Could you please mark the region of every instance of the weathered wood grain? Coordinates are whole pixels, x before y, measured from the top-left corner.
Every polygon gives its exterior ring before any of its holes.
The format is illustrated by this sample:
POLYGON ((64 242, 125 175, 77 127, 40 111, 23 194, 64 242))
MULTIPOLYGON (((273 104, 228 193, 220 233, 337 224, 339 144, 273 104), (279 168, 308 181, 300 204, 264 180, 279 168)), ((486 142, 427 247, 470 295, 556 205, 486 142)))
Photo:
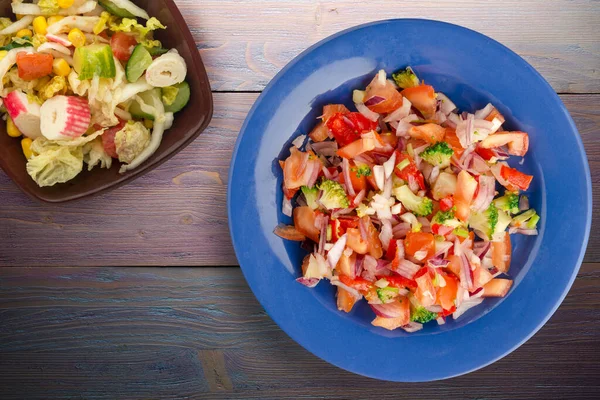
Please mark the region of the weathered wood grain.
POLYGON ((600 264, 584 264, 571 292, 550 322, 526 344, 509 356, 486 368, 463 377, 427 384, 394 384, 361 377, 331 366, 307 352, 285 335, 268 317, 250 292, 238 268, 0 268, 0 397, 4 399, 37 398, 52 399, 77 397, 100 399, 133 398, 289 399, 308 398, 346 399, 350 398, 419 399, 441 398, 484 399, 593 399, 600 390, 600 264))
MULTIPOLYGON (((258 95, 250 93, 218 93, 214 95, 215 105, 214 118, 209 128, 187 148, 165 164, 130 184, 107 194, 87 200, 60 205, 45 205, 32 201, 19 191, 5 175, 0 172, 0 266, 44 266, 177 265, 212 266, 238 264, 230 243, 226 213, 226 186, 232 149, 244 117, 258 95)), ((596 211, 600 206, 600 135, 600 110, 597 106, 600 95, 563 95, 563 100, 575 119, 584 140, 593 175, 595 203, 596 211)), ((587 262, 600 262, 600 231, 593 231, 586 258, 587 262)), ((594 226, 600 222, 600 210, 594 213, 594 226)))
POLYGON ((213 89, 220 91, 251 91, 262 90, 272 77, 290 60, 312 44, 334 33, 362 23, 391 18, 418 18, 435 19, 468 27, 496 39, 522 56, 544 75, 558 93, 600 93, 600 31, 598 27, 600 2, 592 0, 570 0, 542 2, 536 0, 491 2, 466 0, 423 1, 417 2, 378 0, 363 1, 355 0, 275 0, 265 1, 243 0, 214 0, 210 1, 178 0, 177 2, 193 33, 208 71, 213 89))

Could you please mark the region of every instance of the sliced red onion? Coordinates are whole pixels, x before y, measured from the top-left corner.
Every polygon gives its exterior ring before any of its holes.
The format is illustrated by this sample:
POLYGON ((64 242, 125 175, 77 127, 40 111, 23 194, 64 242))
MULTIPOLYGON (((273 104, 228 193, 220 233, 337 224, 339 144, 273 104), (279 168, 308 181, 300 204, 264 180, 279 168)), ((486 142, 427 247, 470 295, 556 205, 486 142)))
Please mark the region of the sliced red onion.
POLYGON ((491 113, 494 108, 494 106, 490 103, 488 103, 484 108, 476 111, 474 115, 475 118, 480 119, 484 119, 491 113))
POLYGON ((415 322, 410 322, 409 324, 402 326, 402 329, 409 333, 413 333, 415 332, 423 329, 423 324, 415 322))
POLYGON ((437 98, 439 102, 439 110, 446 116, 453 112, 457 108, 455 104, 444 94, 440 92, 437 93, 437 98))
POLYGON ((397 240, 397 245, 396 256, 398 259, 402 259, 405 257, 405 253, 404 240, 397 240))
POLYGON ((331 268, 335 268, 338 262, 341 257, 346 245, 347 239, 347 235, 345 234, 340 237, 334 245, 332 249, 327 253, 327 260, 331 268))
POLYGON ((438 124, 444 124, 447 119, 446 115, 442 112, 441 111, 437 111, 434 117, 438 124))
POLYGON ((320 279, 316 278, 311 278, 299 277, 301 278, 297 278, 296 281, 307 287, 312 288, 316 286, 320 281, 320 279))
POLYGON ((327 237, 327 230, 329 218, 328 216, 324 216, 324 218, 321 222, 319 243, 317 252, 322 255, 324 254, 325 249, 325 245, 327 237))
POLYGON ((477 175, 486 174, 490 169, 487 163, 482 157, 475 153, 471 153, 472 155, 467 170, 471 173, 477 175))
POLYGON ((420 187, 418 182, 416 180, 412 174, 408 176, 408 185, 411 190, 411 191, 416 192, 418 191, 420 187))
POLYGON ((303 206, 307 206, 307 203, 305 198, 304 195, 303 195, 296 197, 296 202, 298 206, 303 207, 303 206))
POLYGON ((379 236, 383 249, 387 251, 390 241, 391 241, 393 236, 391 222, 389 219, 384 219, 386 220, 382 220, 382 227, 379 236))
POLYGON ((359 223, 359 228, 361 235, 362 240, 367 241, 368 241, 368 219, 369 217, 365 218, 360 218, 359 223))
POLYGON ((334 210, 331 214, 331 217, 335 219, 343 215, 346 215, 351 213, 355 210, 352 208, 346 208, 344 209, 338 209, 334 210))
POLYGON ((362 202, 366 195, 366 189, 362 189, 355 197, 353 201, 353 204, 356 208, 362 202))
POLYGON ((490 205, 493 200, 495 193, 495 185, 496 181, 493 176, 481 175, 479 178, 479 190, 477 195, 474 200, 472 205, 472 209, 477 212, 482 212, 486 210, 490 205))
POLYGON ((350 167, 348 159, 344 158, 342 160, 342 169, 344 177, 345 182, 347 183, 346 187, 347 189, 347 193, 351 196, 355 196, 356 194, 353 187, 351 180, 350 171, 350 167))
POLYGON ((325 178, 330 180, 334 179, 337 174, 338 174, 336 170, 335 174, 331 173, 328 168, 324 167, 322 167, 322 170, 324 174, 325 178))
POLYGON ((395 167, 396 155, 395 151, 387 161, 383 163, 385 180, 386 179, 388 179, 392 174, 394 170, 395 167))
POLYGON ((361 274, 362 277, 368 280, 372 281, 376 279, 377 271, 377 265, 378 263, 376 259, 369 255, 365 255, 364 257, 363 266, 363 270, 361 274))
POLYGON ((318 178, 321 169, 319 168, 321 164, 319 163, 321 162, 309 162, 307 166, 307 171, 310 171, 310 175, 308 175, 308 180, 307 178, 306 185, 310 188, 312 188, 315 184, 318 178))
POLYGON ((396 302, 385 304, 369 304, 372 309, 377 316, 384 318, 396 318, 405 315, 405 310, 403 306, 402 306, 400 302, 396 301, 396 302))
POLYGON ((393 271, 403 276, 408 279, 413 279, 414 276, 421 267, 419 265, 405 259, 401 260, 398 266, 398 267, 393 271))
POLYGON ((326 141, 311 143, 312 148, 317 155, 322 155, 326 157, 330 157, 335 155, 338 149, 337 142, 328 140, 326 141))
POLYGON ((293 209, 292 207, 291 200, 284 196, 282 203, 282 213, 285 215, 291 218, 293 209))
POLYGON ((355 103, 356 109, 364 116, 368 119, 375 122, 379 119, 380 115, 379 114, 372 111, 364 104, 359 103, 355 103))
POLYGON ((446 124, 450 124, 450 123, 454 125, 454 128, 456 128, 461 121, 462 121, 459 115, 453 112, 446 116, 449 118, 446 120, 446 124))
POLYGON ((435 182, 439 176, 440 172, 440 168, 438 166, 434 166, 436 167, 433 167, 429 176, 428 182, 429 181, 430 184, 436 183, 435 182))
POLYGON ((474 298, 470 298, 464 301, 458 306, 456 310, 452 315, 455 320, 465 313, 465 312, 474 307, 482 303, 484 299, 484 298, 480 297, 476 297, 474 298))
POLYGON ((391 198, 393 186, 392 177, 388 177, 385 181, 382 195, 384 198, 389 199, 391 198))
POLYGON ((470 291, 473 290, 473 283, 472 276, 471 265, 467 256, 463 251, 460 257, 461 262, 460 277, 461 285, 470 291))
POLYGON ((418 120, 420 118, 415 114, 409 114, 409 115, 403 118, 399 121, 397 126, 396 129, 396 135, 402 137, 407 136, 407 132, 412 127, 411 122, 418 120))
POLYGON ((436 304, 432 305, 427 307, 424 307, 429 311, 435 313, 439 313, 443 312, 443 308, 439 305, 434 305, 436 304))
POLYGON ((364 259, 365 259, 364 255, 360 254, 357 254, 355 262, 355 268, 354 270, 355 276, 361 276, 363 269, 364 259))
POLYGON ((468 114, 465 121, 461 121, 457 126, 456 130, 456 134, 463 148, 467 148, 473 143, 474 127, 474 118, 473 114, 468 114))
POLYGON ((423 217, 417 217, 418 222, 421 224, 421 231, 427 233, 431 233, 431 224, 429 220, 427 218, 423 217))
POLYGON ((503 165, 508 166, 508 164, 504 162, 498 162, 490 168, 490 170, 496 179, 501 185, 505 187, 509 185, 509 182, 504 179, 501 174, 501 169, 503 165))
POLYGON ((292 141, 292 145, 293 145, 300 149, 303 145, 305 141, 307 136, 305 135, 300 135, 292 141))
POLYGON ((407 233, 411 230, 411 226, 410 223, 403 222, 398 224, 393 227, 393 234, 394 238, 398 239, 402 239, 406 237, 407 233))
POLYGON ((439 325, 444 325, 445 323, 445 318, 440 316, 440 317, 437 318, 436 321, 438 324, 439 325))
POLYGON ((491 242, 487 241, 482 241, 474 243, 474 246, 473 251, 475 255, 481 259, 485 258, 486 254, 487 254, 491 247, 491 242))
POLYGON ((364 153, 354 157, 355 164, 356 163, 365 164, 369 165, 374 163, 374 159, 370 156, 364 153))
POLYGON ((446 254, 453 245, 453 243, 448 241, 436 241, 435 244, 435 250, 434 257, 443 256, 441 255, 445 256, 446 254))
POLYGON ((410 112, 412 104, 411 103, 407 98, 403 98, 403 101, 402 106, 397 109, 384 118, 384 122, 400 121, 402 119, 408 116, 410 112))
POLYGON ((450 262, 448 260, 437 257, 435 257, 427 260, 427 265, 432 268, 444 268, 448 266, 450 262))
POLYGON ((519 210, 522 211, 528 210, 530 208, 529 201, 528 197, 524 195, 521 195, 519 201, 519 210))
POLYGON ((407 146, 408 140, 408 139, 403 137, 399 137, 398 140, 397 150, 401 152, 405 150, 407 146))
POLYGON ((332 285, 337 286, 345 290, 355 297, 357 299, 363 298, 362 297, 362 296, 357 290, 346 285, 337 279, 332 279, 330 282, 332 285))
POLYGON ((379 189, 379 190, 383 190, 385 182, 385 171, 383 166, 379 165, 375 165, 372 169, 373 174, 375 179, 375 181, 379 189))
POLYGON ((364 105, 367 106, 374 106, 379 104, 385 101, 386 99, 380 96, 373 96, 371 97, 365 101, 364 100, 364 105))

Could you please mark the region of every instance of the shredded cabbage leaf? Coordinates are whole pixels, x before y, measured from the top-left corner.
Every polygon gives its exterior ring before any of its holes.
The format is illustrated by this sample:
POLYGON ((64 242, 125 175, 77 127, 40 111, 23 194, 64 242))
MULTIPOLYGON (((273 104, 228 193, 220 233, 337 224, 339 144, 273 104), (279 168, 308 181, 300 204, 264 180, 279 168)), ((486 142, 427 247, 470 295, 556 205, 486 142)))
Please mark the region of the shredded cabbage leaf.
POLYGON ((167 29, 157 18, 153 17, 146 21, 146 25, 139 24, 136 19, 126 18, 121 19, 120 23, 116 20, 109 18, 106 23, 108 24, 110 30, 114 32, 121 32, 132 33, 138 42, 147 47, 160 47, 161 45, 160 41, 154 40, 150 35, 152 32, 158 29, 167 29))
POLYGON ((114 138, 116 150, 120 162, 130 163, 149 145, 151 136, 149 130, 144 126, 142 122, 137 122, 129 121, 121 130, 116 133, 114 138))
POLYGON ((100 168, 104 168, 109 169, 112 165, 112 157, 109 156, 104 149, 101 137, 98 137, 84 145, 83 149, 84 157, 84 161, 88 167, 88 171, 91 171, 95 166, 100 165, 100 168))
MULTIPOLYGON (((12 35, 0 35, 0 47, 2 47, 8 44, 12 41, 12 35)), ((12 24, 12 21, 8 18, 4 17, 0 18, 0 31, 12 24)))
POLYGON ((28 173, 35 182, 41 187, 52 186, 57 183, 64 183, 74 178, 82 171, 83 165, 83 154, 81 148, 77 147, 74 148, 57 146, 57 148, 50 149, 32 157, 28 160, 26 168, 28 173))
POLYGON ((59 12, 60 8, 57 0, 39 0, 37 4, 40 8, 42 12, 42 14, 49 15, 56 14, 59 12))
POLYGON ((6 75, 8 78, 8 82, 7 87, 11 88, 11 90, 21 90, 27 94, 33 94, 34 89, 38 82, 37 80, 26 81, 19 77, 18 70, 17 68, 12 68, 6 75))
POLYGON ((58 94, 66 94, 68 89, 67 83, 65 78, 61 76, 54 76, 49 82, 44 85, 39 89, 38 94, 39 98, 44 101, 53 97, 58 94))

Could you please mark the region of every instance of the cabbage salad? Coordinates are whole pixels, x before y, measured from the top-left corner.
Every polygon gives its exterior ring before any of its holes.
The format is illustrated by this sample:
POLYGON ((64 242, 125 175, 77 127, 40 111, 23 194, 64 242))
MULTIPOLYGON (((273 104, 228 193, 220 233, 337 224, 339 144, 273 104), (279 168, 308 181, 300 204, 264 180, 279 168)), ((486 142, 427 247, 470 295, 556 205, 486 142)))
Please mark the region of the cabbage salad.
POLYGON ((529 135, 524 132, 503 130, 504 117, 491 103, 473 113, 461 112, 447 96, 421 81, 410 67, 387 78, 385 71, 379 71, 365 90, 354 90, 352 99, 357 111, 352 112, 343 104, 327 104, 309 136, 301 135, 293 141, 289 156, 280 162, 283 172, 283 214, 293 218, 293 225, 278 225, 273 232, 284 239, 300 241, 309 252, 302 264, 302 275, 297 281, 311 288, 326 279, 336 287, 338 309, 348 313, 363 298, 375 314, 373 325, 391 330, 418 331, 431 320, 443 325, 450 316, 455 319, 490 297, 505 297, 514 282, 507 276, 511 259, 511 234, 536 235, 539 218, 525 194, 534 178, 505 163, 511 156, 524 157, 529 149, 529 135))
POLYGON ((111 168, 114 158, 121 163, 120 172, 124 173, 137 167, 149 158, 159 147, 165 130, 172 126, 174 115, 189 102, 190 89, 186 81, 187 65, 176 49, 165 49, 159 40, 154 39, 153 32, 167 28, 160 21, 128 0, 43 0, 28 2, 14 0, 11 7, 16 19, 0 18, 0 86, 1 108, 9 136, 20 139, 28 174, 41 187, 64 183, 76 177, 85 168, 111 168))

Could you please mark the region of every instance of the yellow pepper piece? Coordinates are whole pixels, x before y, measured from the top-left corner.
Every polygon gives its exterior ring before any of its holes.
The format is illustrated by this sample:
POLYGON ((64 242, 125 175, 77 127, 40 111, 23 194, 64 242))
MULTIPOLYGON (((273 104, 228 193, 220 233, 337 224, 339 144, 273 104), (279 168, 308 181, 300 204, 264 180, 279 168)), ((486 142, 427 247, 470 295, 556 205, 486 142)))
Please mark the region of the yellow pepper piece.
POLYGON ((7 116, 7 122, 6 120, 7 126, 6 125, 7 133, 10 137, 20 137, 22 134, 16 126, 10 116, 7 116))
POLYGON ((60 58, 56 58, 53 62, 53 71, 55 75, 61 76, 65 77, 68 76, 71 71, 71 67, 69 65, 65 60, 60 58))
POLYGON ((33 28, 36 34, 45 35, 46 35, 47 31, 48 24, 46 18, 43 16, 38 16, 32 21, 33 28))
POLYGON ((52 16, 48 17, 47 21, 48 25, 49 26, 57 22, 58 22, 64 18, 63 16, 55 15, 56 16, 52 16))
POLYGON ((24 154, 27 160, 28 160, 33 156, 33 152, 31 148, 32 144, 32 139, 28 138, 25 138, 21 140, 21 146, 24 154))
POLYGON ((86 40, 85 36, 81 30, 77 28, 72 28, 68 35, 68 40, 76 47, 81 47, 85 45, 86 40))
POLYGON ((27 36, 29 37, 33 36, 33 32, 29 29, 20 29, 16 34, 16 35, 18 38, 22 38, 27 36))
POLYGON ((57 3, 59 7, 64 9, 73 6, 74 2, 74 0, 57 0, 57 3))
POLYGON ((152 120, 146 119, 144 119, 144 126, 149 129, 152 129, 154 124, 152 120))
POLYGON ((0 60, 1 60, 7 55, 8 51, 4 50, 0 50, 0 60))

